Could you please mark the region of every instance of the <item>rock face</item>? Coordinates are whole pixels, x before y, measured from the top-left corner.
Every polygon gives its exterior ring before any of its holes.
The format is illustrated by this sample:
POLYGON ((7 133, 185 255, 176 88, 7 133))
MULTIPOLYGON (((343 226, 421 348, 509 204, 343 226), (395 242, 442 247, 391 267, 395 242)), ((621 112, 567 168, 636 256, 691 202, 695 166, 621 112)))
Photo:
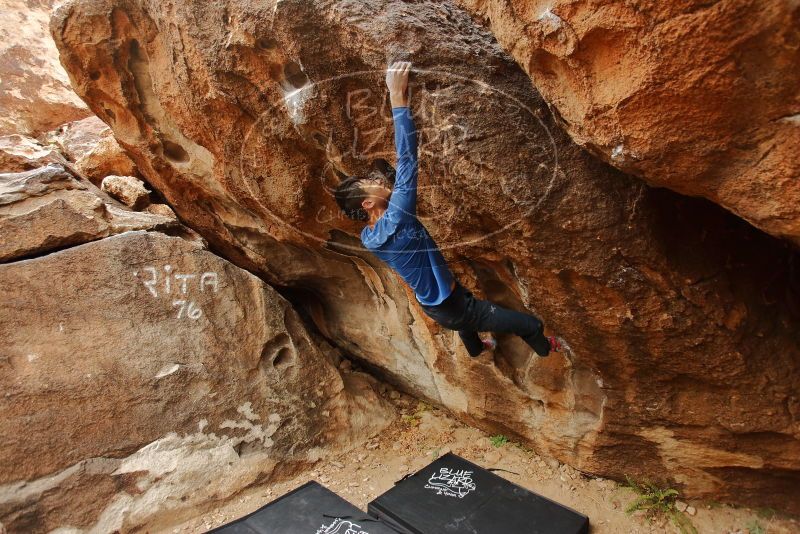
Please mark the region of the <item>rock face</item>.
POLYGON ((17 134, 13 134, 0 137, 0 173, 15 173, 35 169, 51 163, 60 164, 66 163, 66 159, 55 147, 43 145, 36 139, 17 134))
POLYGON ((290 303, 260 279, 207 251, 204 239, 179 223, 167 205, 151 204, 145 212, 132 211, 58 163, 24 172, 0 174, 0 284, 4 288, 0 312, 0 521, 0 532, 47 532, 59 528, 107 532, 167 528, 214 500, 225 500, 250 484, 293 471, 332 449, 350 448, 384 428, 393 412, 374 391, 375 379, 357 372, 340 375, 336 368, 339 357, 306 328, 290 303))
POLYGON ((651 184, 710 199, 770 234, 800 243, 800 150, 800 6, 797 2, 744 0, 671 2, 587 0, 559 0, 551 1, 457 0, 462 5, 485 21, 502 45, 528 73, 537 89, 558 113, 562 123, 574 140, 616 167, 642 177, 651 184))
POLYGON ((222 256, 262 275, 300 308, 322 335, 404 390, 447 407, 467 422, 519 439, 582 470, 607 475, 670 479, 688 495, 800 511, 800 362, 797 253, 710 203, 651 188, 601 163, 577 146, 559 127, 526 75, 483 28, 450 2, 365 2, 288 0, 258 4, 229 0, 210 4, 202 1, 72 0, 57 11, 50 26, 75 89, 98 116, 108 123, 147 181, 222 256), (387 60, 401 56, 413 59, 412 107, 420 132, 420 216, 465 285, 502 304, 535 311, 572 346, 569 354, 540 359, 518 339, 502 335, 495 356, 469 360, 455 333, 441 328, 421 313, 409 288, 358 243, 359 225, 341 218, 329 190, 344 174, 384 172, 393 159, 392 125, 383 80, 387 60))
POLYGON ((174 216, 169 216, 131 211, 98 191, 93 185, 73 176, 61 166, 56 164, 20 173, 0 174, 0 262, 37 255, 131 230, 152 229, 185 233, 186 229, 179 224, 174 216))
POLYGON ((121 176, 109 175, 104 178, 101 185, 101 189, 127 206, 135 209, 139 209, 149 204, 149 192, 141 181, 134 177, 130 176, 121 176))
POLYGON ((76 170, 84 175, 96 185, 100 186, 104 178, 110 175, 125 176, 136 176, 138 173, 134 164, 114 139, 113 134, 106 124, 99 120, 95 115, 81 120, 65 124, 46 135, 47 141, 59 147, 61 151, 69 161, 74 162, 76 170))
POLYGON ((0 116, 0 135, 12 134, 35 135, 45 132, 65 122, 85 117, 90 114, 85 105, 71 89, 66 74, 58 60, 58 54, 48 30, 48 22, 54 0, 1 0, 0 5, 3 15, 0 19, 0 109, 4 110, 0 116))
POLYGON ((289 303, 258 278, 205 250, 202 244, 159 232, 131 231, 43 256, 0 266, 4 295, 0 313, 0 427, 0 521, 12 532, 46 532, 58 527, 93 528, 92 532, 132 531, 137 527, 175 524, 209 501, 226 498, 277 470, 285 472, 316 459, 330 446, 350 447, 386 426, 390 411, 370 387, 373 379, 357 372, 343 377, 320 351, 289 303))

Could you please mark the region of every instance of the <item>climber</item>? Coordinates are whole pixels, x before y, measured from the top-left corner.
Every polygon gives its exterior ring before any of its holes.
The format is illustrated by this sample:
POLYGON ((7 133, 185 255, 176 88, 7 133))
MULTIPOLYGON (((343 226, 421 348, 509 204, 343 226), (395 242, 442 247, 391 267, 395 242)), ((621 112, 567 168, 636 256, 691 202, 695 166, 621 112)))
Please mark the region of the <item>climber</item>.
POLYGON ((393 62, 387 70, 385 80, 388 87, 393 116, 395 146, 397 157, 396 179, 393 187, 388 187, 383 180, 375 178, 351 177, 345 179, 336 188, 335 197, 339 206, 349 218, 367 223, 360 234, 364 246, 398 273, 414 291, 417 300, 426 314, 445 328, 457 331, 470 356, 475 357, 487 349, 495 349, 496 341, 492 338, 481 339, 478 332, 502 332, 518 334, 540 356, 546 356, 552 351, 559 352, 563 348, 557 337, 544 337, 542 321, 532 315, 504 308, 491 302, 477 299, 453 276, 436 244, 416 215, 417 180, 418 176, 416 129, 410 113, 407 88, 411 62, 393 62))

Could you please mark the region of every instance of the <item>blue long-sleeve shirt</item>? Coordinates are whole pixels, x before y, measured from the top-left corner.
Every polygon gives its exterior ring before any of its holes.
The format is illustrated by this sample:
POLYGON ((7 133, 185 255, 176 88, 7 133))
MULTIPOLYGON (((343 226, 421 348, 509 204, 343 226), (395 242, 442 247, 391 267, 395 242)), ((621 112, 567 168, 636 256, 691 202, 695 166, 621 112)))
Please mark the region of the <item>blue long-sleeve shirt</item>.
POLYGON ((365 226, 361 234, 362 244, 398 273, 414 291, 418 302, 427 305, 437 305, 450 295, 453 276, 435 242, 416 216, 417 184, 418 171, 416 130, 408 107, 394 107, 392 111, 394 126, 395 147, 397 155, 396 178, 387 209, 376 222, 373 228, 365 226))

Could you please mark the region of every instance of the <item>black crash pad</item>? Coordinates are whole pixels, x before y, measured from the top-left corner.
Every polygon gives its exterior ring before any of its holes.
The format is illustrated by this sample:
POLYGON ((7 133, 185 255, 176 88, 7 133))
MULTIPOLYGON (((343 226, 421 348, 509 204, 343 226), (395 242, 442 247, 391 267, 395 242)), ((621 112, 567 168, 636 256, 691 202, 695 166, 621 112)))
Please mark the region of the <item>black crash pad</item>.
POLYGON ((394 530, 378 521, 326 488, 314 481, 311 481, 284 495, 246 516, 210 531, 208 533, 233 534, 397 534, 394 530))
POLYGON ((512 483, 493 473, 452 453, 448 453, 412 475, 400 481, 392 488, 368 504, 368 512, 393 527, 402 534, 442 534, 446 533, 481 534, 584 534, 588 532, 588 517, 512 483))

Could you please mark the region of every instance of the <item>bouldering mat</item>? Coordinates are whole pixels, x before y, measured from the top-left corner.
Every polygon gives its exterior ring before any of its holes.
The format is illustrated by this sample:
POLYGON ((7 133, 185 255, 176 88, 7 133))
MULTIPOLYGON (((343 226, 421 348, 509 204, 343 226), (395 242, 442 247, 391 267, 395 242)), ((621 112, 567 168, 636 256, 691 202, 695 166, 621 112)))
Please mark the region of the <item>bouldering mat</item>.
POLYGON ((401 480, 392 488, 369 503, 368 512, 404 534, 441 534, 445 533, 484 534, 586 534, 589 522, 586 516, 508 481, 492 472, 451 453, 447 453, 419 471, 401 480))
POLYGON ((396 532, 376 519, 371 517, 331 491, 314 481, 310 481, 260 508, 254 512, 232 522, 209 531, 209 533, 230 534, 396 534, 396 532))

